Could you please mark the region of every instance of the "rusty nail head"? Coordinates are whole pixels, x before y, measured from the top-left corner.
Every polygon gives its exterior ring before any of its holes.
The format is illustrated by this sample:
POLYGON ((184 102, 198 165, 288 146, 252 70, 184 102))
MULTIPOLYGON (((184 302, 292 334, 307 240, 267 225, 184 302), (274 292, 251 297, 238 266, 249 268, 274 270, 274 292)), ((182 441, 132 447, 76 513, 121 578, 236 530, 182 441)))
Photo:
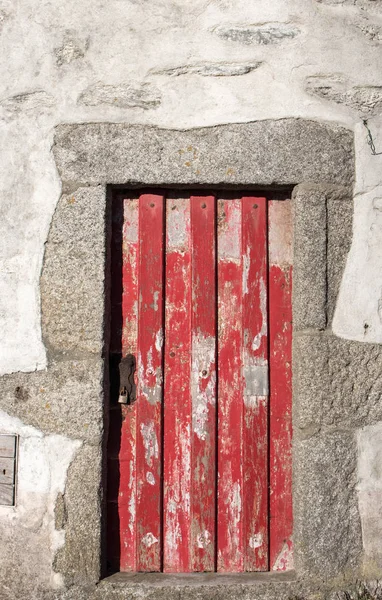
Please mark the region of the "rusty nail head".
POLYGON ((206 377, 205 376, 207 375, 207 371, 205 370, 202 371, 202 376, 206 377))
POLYGON ((202 208, 206 208, 206 204, 204 202, 201 206, 202 208))
POLYGON ((258 204, 254 204, 253 207, 255 209, 259 208, 258 207, 258 204))
POLYGON ((156 204, 152 203, 151 202, 150 207, 154 207, 155 205, 156 204))
POLYGON ((174 357, 175 356, 175 352, 171 351, 173 352, 170 352, 170 357, 174 357))

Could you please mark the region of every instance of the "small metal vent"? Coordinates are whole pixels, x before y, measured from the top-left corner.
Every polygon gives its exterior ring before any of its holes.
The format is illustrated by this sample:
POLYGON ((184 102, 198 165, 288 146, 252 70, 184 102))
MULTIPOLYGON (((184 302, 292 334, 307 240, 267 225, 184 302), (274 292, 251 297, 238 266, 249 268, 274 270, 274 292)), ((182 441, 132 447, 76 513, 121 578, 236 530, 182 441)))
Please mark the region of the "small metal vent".
POLYGON ((17 436, 8 434, 0 434, 0 505, 10 506, 14 506, 15 502, 15 481, 16 467, 17 445, 17 436))

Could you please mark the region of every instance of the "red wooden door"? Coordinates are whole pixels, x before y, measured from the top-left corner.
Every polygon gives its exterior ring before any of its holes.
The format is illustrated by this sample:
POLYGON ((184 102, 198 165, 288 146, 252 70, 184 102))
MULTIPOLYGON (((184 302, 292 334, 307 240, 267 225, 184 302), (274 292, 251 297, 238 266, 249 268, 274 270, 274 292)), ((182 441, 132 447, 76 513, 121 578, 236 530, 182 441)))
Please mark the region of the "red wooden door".
MULTIPOLYGON (((124 405, 118 403, 118 391, 112 387, 108 460, 108 522, 109 558, 112 568, 127 571, 201 572, 206 571, 233 572, 292 569, 291 430, 291 291, 292 277, 290 200, 276 201, 241 193, 231 197, 217 194, 146 193, 130 195, 119 192, 114 199, 111 269, 112 279, 111 355, 117 360, 131 354, 136 362, 136 390, 124 405)), ((112 383, 117 380, 112 370, 112 383)))

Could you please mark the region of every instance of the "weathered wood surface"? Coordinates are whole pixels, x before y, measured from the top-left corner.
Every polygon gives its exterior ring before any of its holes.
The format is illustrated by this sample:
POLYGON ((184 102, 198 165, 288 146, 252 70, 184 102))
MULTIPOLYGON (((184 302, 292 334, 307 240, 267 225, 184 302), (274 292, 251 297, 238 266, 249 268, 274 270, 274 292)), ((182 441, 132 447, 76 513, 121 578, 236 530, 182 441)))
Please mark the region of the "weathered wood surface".
POLYGON ((122 279, 120 341, 112 337, 114 352, 137 355, 137 402, 120 408, 120 444, 109 464, 120 467, 114 500, 119 510, 112 526, 119 525, 118 547, 121 570, 180 572, 205 571, 235 572, 289 569, 292 565, 291 540, 291 257, 290 202, 273 202, 247 195, 226 198, 170 193, 166 199, 159 193, 122 198, 123 227, 120 274, 122 279))
POLYGON ((139 253, 138 342, 137 371, 137 396, 136 407, 137 421, 136 454, 137 485, 136 489, 137 531, 137 571, 160 571, 162 567, 162 542, 161 538, 162 508, 162 395, 163 383, 162 356, 164 329, 163 314, 164 292, 164 199, 162 195, 142 194, 139 200, 139 253))
POLYGON ((189 200, 185 198, 173 198, 167 200, 166 239, 166 288, 165 321, 166 340, 164 386, 165 409, 164 420, 164 475, 163 536, 164 543, 163 554, 163 568, 165 572, 186 572, 190 571, 191 551, 191 470, 190 466, 191 448, 191 315, 192 298, 191 293, 191 239, 190 206, 189 200))
POLYGON ((292 281, 292 232, 291 201, 269 201, 269 333, 270 343, 270 519, 270 570, 282 571, 293 569, 293 553, 292 538, 293 524, 292 501, 292 459, 291 452, 292 430, 292 307, 291 299, 292 281))
POLYGON ((192 254, 192 418, 191 426, 192 432, 191 467, 192 478, 191 495, 192 525, 192 556, 191 571, 215 571, 216 467, 216 291, 216 202, 213 196, 192 196, 190 200, 191 206, 192 254))

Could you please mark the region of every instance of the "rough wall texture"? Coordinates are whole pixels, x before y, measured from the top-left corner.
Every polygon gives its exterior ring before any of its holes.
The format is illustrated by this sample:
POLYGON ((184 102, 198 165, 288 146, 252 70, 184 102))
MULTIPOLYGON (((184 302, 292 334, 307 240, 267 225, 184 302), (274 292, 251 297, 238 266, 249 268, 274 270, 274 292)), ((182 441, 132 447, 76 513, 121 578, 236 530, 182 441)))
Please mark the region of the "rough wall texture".
MULTIPOLYGON (((223 0, 156 0, 150 3, 122 0, 53 3, 48 0, 0 1, 0 32, 4 58, 0 106, 3 159, 0 166, 1 201, 0 431, 20 434, 17 508, 1 508, 0 598, 72 598, 213 597, 278 598, 330 596, 333 590, 345 589, 357 578, 382 577, 379 456, 382 448, 381 424, 382 258, 381 220, 382 208, 382 90, 379 69, 382 38, 382 7, 381 0, 259 0, 255 2, 223 0), (295 186, 294 390, 294 482, 297 581, 186 582, 112 581, 93 587, 101 572, 102 447, 104 443, 104 298, 106 215, 106 188, 106 184, 212 184, 283 187, 295 186), (351 129, 355 136, 355 189, 351 197, 354 172, 351 129), (94 125, 66 126, 68 122, 94 125)), ((354 598, 369 596, 358 588, 351 591, 354 598)), ((377 583, 366 589, 381 593, 377 583)))

